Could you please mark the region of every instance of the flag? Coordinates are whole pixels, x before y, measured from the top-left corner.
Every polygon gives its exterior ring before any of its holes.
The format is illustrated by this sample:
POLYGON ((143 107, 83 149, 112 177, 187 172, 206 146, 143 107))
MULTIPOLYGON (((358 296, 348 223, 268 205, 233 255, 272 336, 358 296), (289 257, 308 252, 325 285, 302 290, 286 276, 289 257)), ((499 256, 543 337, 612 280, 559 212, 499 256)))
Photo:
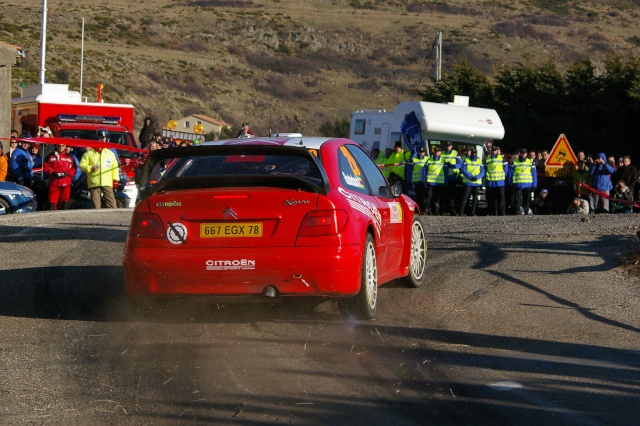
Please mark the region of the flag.
POLYGON ((404 138, 405 142, 410 149, 413 154, 417 154, 418 149, 423 146, 423 141, 421 133, 421 128, 416 115, 415 112, 411 112, 411 113, 407 115, 400 126, 402 134, 404 138))

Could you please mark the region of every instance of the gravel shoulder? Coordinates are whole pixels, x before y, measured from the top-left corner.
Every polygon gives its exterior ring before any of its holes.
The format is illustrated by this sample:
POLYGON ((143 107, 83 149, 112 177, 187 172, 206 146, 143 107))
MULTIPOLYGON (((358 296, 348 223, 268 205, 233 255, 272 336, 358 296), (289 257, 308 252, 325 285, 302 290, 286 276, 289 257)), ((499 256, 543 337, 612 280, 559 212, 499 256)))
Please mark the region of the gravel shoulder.
POLYGON ((479 418, 495 424, 515 424, 525 415, 531 424, 621 424, 640 415, 640 280, 621 263, 638 255, 638 215, 490 217, 424 217, 429 239, 429 279, 425 286, 413 290, 396 281, 381 287, 379 317, 373 322, 345 322, 340 318, 335 301, 297 300, 274 304, 231 304, 182 301, 142 311, 130 307, 123 296, 121 259, 131 210, 38 213, 0 218, 1 283, 0 293, 0 423, 7 424, 281 424, 476 424, 479 418))

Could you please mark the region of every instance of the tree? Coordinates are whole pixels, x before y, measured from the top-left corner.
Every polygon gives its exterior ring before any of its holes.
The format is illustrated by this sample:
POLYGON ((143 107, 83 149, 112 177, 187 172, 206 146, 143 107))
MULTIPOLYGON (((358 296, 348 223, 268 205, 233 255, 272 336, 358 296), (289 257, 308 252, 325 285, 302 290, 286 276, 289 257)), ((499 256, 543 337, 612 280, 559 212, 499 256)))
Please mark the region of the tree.
POLYGON ((563 107, 561 100, 565 95, 564 79, 552 59, 542 65, 538 67, 530 63, 518 64, 508 67, 504 67, 498 72, 494 89, 496 109, 501 117, 505 128, 505 145, 512 149, 519 147, 526 147, 534 149, 549 149, 559 134, 563 132, 563 107))
POLYGON ((348 138, 350 133, 350 120, 346 118, 340 119, 342 120, 337 119, 333 122, 328 121, 324 123, 319 127, 319 131, 322 136, 333 137, 339 137, 348 138))
POLYGON ((440 82, 418 93, 425 101, 440 103, 450 102, 453 101, 455 95, 460 95, 469 96, 471 106, 493 107, 493 93, 492 86, 485 74, 470 66, 466 59, 454 63, 452 74, 444 74, 440 82))

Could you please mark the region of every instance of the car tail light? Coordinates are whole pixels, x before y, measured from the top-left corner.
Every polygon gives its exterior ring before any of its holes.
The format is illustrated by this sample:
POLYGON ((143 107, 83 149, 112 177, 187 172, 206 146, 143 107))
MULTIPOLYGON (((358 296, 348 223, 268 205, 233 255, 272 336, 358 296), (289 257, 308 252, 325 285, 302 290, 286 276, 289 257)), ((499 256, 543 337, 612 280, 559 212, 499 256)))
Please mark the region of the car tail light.
POLYGON ((303 221, 297 237, 310 237, 334 235, 340 233, 346 225, 348 217, 346 211, 342 210, 322 210, 307 213, 303 221))
POLYGON ((140 238, 165 239, 165 231, 161 219, 158 215, 150 213, 134 213, 132 217, 129 235, 133 237, 140 238))

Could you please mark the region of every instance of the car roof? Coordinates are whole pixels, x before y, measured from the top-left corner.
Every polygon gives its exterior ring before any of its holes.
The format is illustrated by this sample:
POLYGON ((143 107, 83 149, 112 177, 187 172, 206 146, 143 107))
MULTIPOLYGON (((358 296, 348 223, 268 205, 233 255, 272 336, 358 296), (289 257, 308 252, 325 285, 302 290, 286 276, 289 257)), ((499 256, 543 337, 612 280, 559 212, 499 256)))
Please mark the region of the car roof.
MULTIPOLYGON (((242 138, 207 142, 197 145, 200 146, 233 145, 240 145, 244 144, 249 145, 268 145, 270 144, 282 146, 293 146, 304 147, 308 149, 319 149, 326 142, 341 138, 329 137, 318 137, 298 136, 296 137, 262 137, 242 138)), ((343 139, 346 141, 351 141, 347 139, 343 139)))

